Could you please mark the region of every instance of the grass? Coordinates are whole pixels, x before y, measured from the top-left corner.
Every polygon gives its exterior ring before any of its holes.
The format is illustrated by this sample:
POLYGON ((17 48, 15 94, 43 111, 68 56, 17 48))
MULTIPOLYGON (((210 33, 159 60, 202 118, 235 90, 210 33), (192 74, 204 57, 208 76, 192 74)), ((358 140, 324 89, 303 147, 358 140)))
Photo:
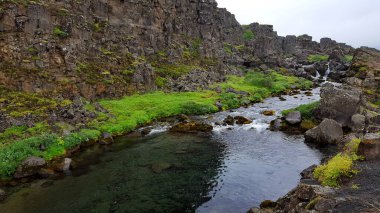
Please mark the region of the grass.
POLYGON ((317 62, 328 61, 329 56, 327 55, 309 55, 307 59, 309 62, 317 62))
POLYGON ((313 112, 319 107, 320 103, 321 102, 317 101, 315 102, 311 102, 313 103, 301 105, 293 109, 290 109, 282 111, 282 115, 285 116, 291 112, 296 111, 300 111, 303 119, 312 119, 313 117, 313 112))
MULTIPOLYGON (((304 79, 299 79, 294 77, 284 76, 273 72, 266 74, 255 72, 249 72, 244 76, 229 76, 227 82, 215 85, 222 87, 223 91, 222 93, 206 90, 194 92, 188 92, 166 93, 160 91, 144 94, 137 94, 130 96, 126 96, 117 100, 100 100, 99 102, 102 107, 108 110, 109 113, 100 112, 96 111, 94 105, 87 103, 84 109, 97 113, 97 118, 88 123, 84 129, 77 130, 66 136, 62 136, 60 132, 52 132, 50 127, 45 123, 40 123, 31 128, 23 126, 17 127, 12 127, 0 134, 0 177, 5 178, 10 177, 14 172, 19 164, 25 159, 30 156, 37 156, 42 157, 47 160, 51 160, 55 157, 64 155, 66 151, 75 147, 87 141, 99 139, 102 132, 108 132, 114 135, 118 135, 131 131, 140 126, 161 118, 173 116, 181 114, 198 115, 218 112, 218 107, 214 104, 219 100, 223 105, 223 109, 237 108, 248 101, 259 101, 275 93, 290 89, 292 85, 302 88, 311 86, 312 84, 304 79), (228 87, 238 91, 245 91, 248 95, 227 92, 228 87)), ((26 101, 30 99, 19 99, 16 103, 21 102, 14 110, 26 111, 28 107, 36 107, 43 108, 41 113, 54 107, 71 104, 67 99, 59 102, 52 100, 39 97, 35 97, 37 101, 26 101), (44 105, 38 105, 38 103, 44 103, 44 105), (42 107, 47 105, 46 110, 42 107)), ((15 102, 13 99, 20 96, 12 96, 5 99, 0 99, 0 103, 5 100, 9 103, 15 102)))
POLYGON ((352 62, 353 58, 353 56, 351 55, 345 55, 343 59, 345 63, 346 62, 348 63, 352 62))

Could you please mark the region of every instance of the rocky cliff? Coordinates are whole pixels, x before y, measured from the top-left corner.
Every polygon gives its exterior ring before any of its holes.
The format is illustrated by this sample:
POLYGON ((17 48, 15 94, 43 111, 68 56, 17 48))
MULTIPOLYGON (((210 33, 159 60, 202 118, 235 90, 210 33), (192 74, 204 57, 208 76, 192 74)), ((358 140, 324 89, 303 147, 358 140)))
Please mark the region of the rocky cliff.
POLYGON ((233 15, 224 9, 218 8, 215 0, 127 0, 123 1, 111 0, 57 1, 2 1, 0 12, 0 84, 9 89, 31 93, 52 94, 61 95, 71 99, 75 96, 82 96, 89 99, 120 96, 137 92, 154 90, 158 88, 173 90, 193 90, 224 79, 225 74, 238 72, 234 66, 243 65, 250 67, 258 67, 262 69, 283 67, 300 76, 306 77, 311 74, 304 71, 303 64, 308 64, 307 57, 311 54, 325 54, 330 55, 335 51, 339 51, 341 56, 350 54, 353 48, 326 38, 319 43, 313 41, 309 35, 279 37, 272 26, 255 23, 248 26, 241 26, 236 20, 233 15), (251 37, 244 37, 247 32, 251 33, 251 37))

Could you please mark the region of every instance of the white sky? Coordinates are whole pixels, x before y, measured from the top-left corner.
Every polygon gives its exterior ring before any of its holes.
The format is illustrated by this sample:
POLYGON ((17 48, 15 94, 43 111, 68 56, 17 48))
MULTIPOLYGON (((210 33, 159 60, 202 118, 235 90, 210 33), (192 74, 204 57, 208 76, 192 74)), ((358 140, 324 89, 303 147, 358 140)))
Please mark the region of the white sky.
POLYGON ((233 13, 238 21, 242 24, 248 24, 254 22, 258 22, 261 24, 272 24, 279 35, 295 35, 308 34, 313 36, 313 40, 319 41, 320 37, 329 37, 337 41, 346 43, 355 47, 364 46, 376 47, 380 50, 380 0, 216 0, 219 7, 224 8, 233 13))

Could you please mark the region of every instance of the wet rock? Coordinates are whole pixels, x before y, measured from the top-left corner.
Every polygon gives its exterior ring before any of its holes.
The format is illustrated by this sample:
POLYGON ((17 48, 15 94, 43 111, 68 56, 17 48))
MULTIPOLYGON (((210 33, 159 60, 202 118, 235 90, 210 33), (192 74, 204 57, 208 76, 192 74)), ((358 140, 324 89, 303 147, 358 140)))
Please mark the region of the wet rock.
POLYGON ((368 133, 366 134, 365 134, 360 144, 359 143, 358 154, 364 156, 366 160, 380 160, 380 134, 376 133, 368 133))
POLYGON ((281 101, 286 101, 286 99, 284 97, 280 96, 279 99, 281 101))
POLYGON ((318 109, 317 117, 322 118, 329 118, 335 120, 343 126, 349 126, 351 122, 351 117, 358 112, 360 105, 362 93, 361 90, 357 89, 353 87, 345 86, 334 86, 333 84, 327 83, 321 88, 321 101, 320 105, 318 109))
POLYGON ((318 145, 337 144, 339 141, 343 136, 343 131, 341 125, 337 122, 331 119, 324 119, 318 126, 305 132, 305 142, 313 143, 318 145))
POLYGON ((42 178, 48 178, 54 176, 55 174, 54 170, 50 169, 43 168, 38 171, 38 175, 42 178))
POLYGON ((270 200, 266 200, 260 203, 260 208, 272 208, 276 207, 277 203, 270 200))
POLYGON ((222 121, 226 124, 229 125, 234 125, 235 121, 233 117, 229 115, 222 121))
POLYGON ((6 192, 4 190, 0 189, 0 201, 4 200, 6 197, 6 192))
POLYGON ((194 121, 189 121, 191 122, 187 122, 179 123, 170 128, 170 131, 173 132, 191 133, 200 132, 210 132, 213 130, 213 126, 210 125, 202 122, 194 121))
POLYGON ((108 145, 113 143, 114 142, 113 137, 110 133, 106 132, 102 133, 102 135, 100 141, 99 139, 99 144, 104 145, 108 145))
POLYGON ((234 119, 236 123, 236 124, 240 124, 240 125, 244 124, 248 124, 252 123, 252 121, 242 116, 235 116, 234 119))
POLYGON ((163 171, 171 168, 172 166, 171 164, 167 163, 158 163, 156 164, 152 164, 151 168, 153 172, 157 173, 161 173, 163 171))
POLYGON ((42 158, 38 157, 31 156, 33 157, 29 157, 22 162, 22 163, 17 169, 14 175, 14 178, 22 178, 31 176, 37 174, 40 169, 44 166, 46 165, 46 161, 42 158))
POLYGON ((275 131, 281 130, 282 126, 282 120, 280 119, 276 119, 272 121, 271 120, 270 126, 270 130, 275 131))
POLYGON ((364 130, 365 126, 365 122, 366 118, 364 115, 356 114, 355 114, 351 117, 351 121, 350 128, 355 131, 360 131, 364 130))
POLYGON ((305 169, 300 173, 301 175, 301 179, 313 179, 313 173, 314 169, 318 166, 317 165, 313 165, 305 169))
POLYGON ((141 135, 144 136, 148 135, 152 130, 152 128, 150 127, 145 127, 147 128, 143 128, 141 131, 141 135))
POLYGON ((285 119, 289 124, 293 125, 301 123, 302 119, 301 114, 299 111, 291 111, 293 112, 289 112, 285 119))
POLYGON ((266 116, 271 116, 275 115, 276 112, 273 110, 266 110, 261 113, 266 116))

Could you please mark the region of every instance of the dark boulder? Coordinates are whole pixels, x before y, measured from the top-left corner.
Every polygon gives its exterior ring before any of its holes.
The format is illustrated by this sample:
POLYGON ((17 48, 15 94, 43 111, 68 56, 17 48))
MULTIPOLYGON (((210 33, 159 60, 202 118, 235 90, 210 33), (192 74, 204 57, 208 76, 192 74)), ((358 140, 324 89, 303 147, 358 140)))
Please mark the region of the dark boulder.
POLYGON ((223 120, 223 124, 224 123, 228 125, 234 125, 235 121, 233 117, 229 115, 223 120))
POLYGON ((337 144, 343 136, 343 131, 341 125, 335 121, 331 119, 324 119, 318 126, 305 132, 305 141, 311 143, 313 143, 318 145, 337 144))
POLYGON ((252 121, 242 116, 235 116, 234 119, 236 123, 236 124, 240 124, 240 125, 244 124, 248 124, 252 123, 252 121))
POLYGON ((351 117, 358 112, 360 106, 362 93, 361 90, 348 86, 334 86, 333 84, 327 83, 322 87, 321 92, 321 102, 319 107, 317 111, 317 117, 321 119, 325 118, 329 118, 335 120, 343 126, 349 126, 351 122, 351 117))
POLYGON ((37 174, 40 169, 46 165, 46 161, 42 158, 38 157, 31 156, 33 157, 29 157, 22 162, 22 163, 17 169, 14 175, 14 178, 22 178, 32 176, 37 174))

